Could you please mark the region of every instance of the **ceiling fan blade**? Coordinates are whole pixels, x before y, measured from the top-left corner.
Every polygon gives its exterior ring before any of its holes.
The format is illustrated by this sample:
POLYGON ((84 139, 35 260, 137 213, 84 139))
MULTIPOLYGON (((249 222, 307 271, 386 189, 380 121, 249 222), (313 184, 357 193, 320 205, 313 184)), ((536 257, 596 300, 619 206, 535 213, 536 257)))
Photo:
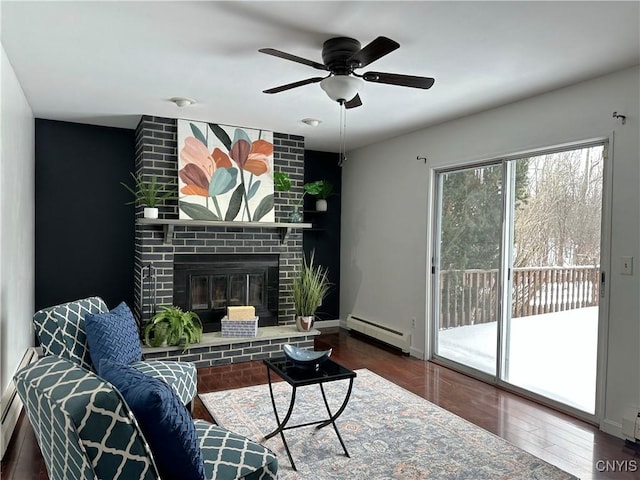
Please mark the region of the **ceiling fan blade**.
POLYGON ((354 68, 360 68, 366 66, 400 47, 399 43, 386 37, 379 36, 367 45, 350 57, 346 62, 351 65, 355 64, 354 68))
POLYGON ((283 85, 269 89, 263 91, 263 93, 271 94, 280 92, 302 86, 313 83, 321 82, 325 77, 313 77, 307 79, 292 83, 283 85))
POLYGON ((434 84, 435 79, 428 77, 414 76, 380 72, 368 72, 361 76, 365 81, 409 87, 425 89, 429 89, 434 84))
POLYGON ((288 60, 307 65, 320 70, 328 70, 328 68, 323 64, 310 60, 294 55, 271 48, 264 48, 257 50, 262 53, 263 53, 288 60))
POLYGON ((344 103, 346 109, 349 109, 357 107, 362 106, 362 102, 359 96, 359 94, 356 94, 352 99, 344 103))

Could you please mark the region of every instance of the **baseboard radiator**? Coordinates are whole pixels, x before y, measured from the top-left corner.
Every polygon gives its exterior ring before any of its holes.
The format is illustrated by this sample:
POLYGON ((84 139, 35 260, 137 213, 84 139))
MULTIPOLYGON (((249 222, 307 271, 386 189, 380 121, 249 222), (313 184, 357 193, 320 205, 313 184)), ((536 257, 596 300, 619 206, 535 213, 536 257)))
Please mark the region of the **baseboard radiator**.
POLYGON ((383 342, 401 349, 405 353, 409 353, 411 345, 411 335, 374 322, 373 321, 349 314, 347 318, 346 325, 348 329, 353 330, 383 342))
MULTIPOLYGON (((3 458, 18 420, 23 406, 15 388, 15 384, 11 381, 6 391, 2 396, 0 403, 0 458, 3 458)), ((32 347, 27 349, 17 370, 19 370, 36 361, 38 356, 37 349, 32 347)))

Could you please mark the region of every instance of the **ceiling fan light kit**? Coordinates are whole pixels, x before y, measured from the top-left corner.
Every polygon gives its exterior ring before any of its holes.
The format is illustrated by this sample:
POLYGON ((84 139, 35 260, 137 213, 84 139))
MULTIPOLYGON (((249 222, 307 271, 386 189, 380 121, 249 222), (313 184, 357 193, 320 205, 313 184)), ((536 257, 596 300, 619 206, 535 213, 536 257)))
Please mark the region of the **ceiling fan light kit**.
POLYGON ((346 75, 337 75, 327 77, 320 82, 321 87, 331 99, 340 103, 352 100, 358 93, 364 82, 358 77, 346 75))

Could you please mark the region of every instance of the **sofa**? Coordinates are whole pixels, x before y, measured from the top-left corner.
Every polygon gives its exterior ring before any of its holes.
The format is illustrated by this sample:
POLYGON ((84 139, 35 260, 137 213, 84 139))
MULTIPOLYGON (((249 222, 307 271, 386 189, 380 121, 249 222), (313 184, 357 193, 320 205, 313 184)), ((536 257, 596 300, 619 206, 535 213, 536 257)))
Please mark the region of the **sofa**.
MULTIPOLYGON (((99 365, 94 365, 87 336, 86 316, 107 315, 111 312, 102 298, 94 296, 41 309, 33 315, 33 323, 44 356, 53 355, 68 359, 80 367, 96 373, 99 365)), ((100 339, 104 343, 108 342, 113 350, 120 354, 127 349, 133 352, 130 364, 143 373, 162 380, 171 386, 185 405, 191 405, 197 391, 197 374, 195 365, 185 362, 155 360, 143 362, 142 358, 139 334, 131 314, 128 325, 134 325, 129 329, 116 328, 100 339)))
POLYGON ((36 435, 51 480, 142 480, 231 479, 264 480, 277 478, 278 463, 274 454, 266 448, 246 438, 202 420, 192 420, 186 408, 168 385, 161 381, 144 375, 130 366, 107 361, 104 371, 117 380, 123 372, 133 372, 134 381, 122 384, 125 390, 138 387, 144 393, 155 389, 160 391, 164 388, 169 397, 157 397, 156 405, 147 412, 143 402, 143 411, 132 409, 121 392, 111 383, 68 359, 49 354, 15 374, 14 381, 36 435), (191 432, 193 445, 178 444, 185 431, 191 432), (166 416, 172 424, 162 435, 157 432, 157 424, 166 423, 166 416), (151 414, 151 421, 144 422, 140 417, 147 413, 151 414), (141 386, 136 374, 145 377, 141 386), (191 467, 199 462, 200 471, 191 467))

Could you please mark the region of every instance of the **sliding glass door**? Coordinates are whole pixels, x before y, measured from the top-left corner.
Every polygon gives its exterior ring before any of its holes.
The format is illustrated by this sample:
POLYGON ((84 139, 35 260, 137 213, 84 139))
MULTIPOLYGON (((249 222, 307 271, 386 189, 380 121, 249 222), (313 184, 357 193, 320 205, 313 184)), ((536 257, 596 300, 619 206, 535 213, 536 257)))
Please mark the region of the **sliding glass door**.
POLYGON ((438 178, 439 196, 439 232, 437 274, 438 282, 437 339, 436 354, 491 375, 496 375, 497 327, 499 304, 499 274, 503 201, 502 196, 502 164, 495 164, 441 173, 438 178))
POLYGON ((513 214, 511 252, 511 273, 508 290, 512 304, 507 316, 504 340, 504 363, 502 379, 510 383, 590 414, 595 414, 597 355, 598 311, 600 295, 600 255, 604 144, 520 159, 515 162, 520 175, 514 180, 516 195, 509 204, 513 214))
POLYGON ((488 377, 591 415, 595 414, 598 317, 600 292, 600 253, 603 174, 606 144, 599 143, 527 157, 505 159, 491 164, 439 172, 437 176, 437 217, 434 268, 433 356, 482 377, 488 377))

